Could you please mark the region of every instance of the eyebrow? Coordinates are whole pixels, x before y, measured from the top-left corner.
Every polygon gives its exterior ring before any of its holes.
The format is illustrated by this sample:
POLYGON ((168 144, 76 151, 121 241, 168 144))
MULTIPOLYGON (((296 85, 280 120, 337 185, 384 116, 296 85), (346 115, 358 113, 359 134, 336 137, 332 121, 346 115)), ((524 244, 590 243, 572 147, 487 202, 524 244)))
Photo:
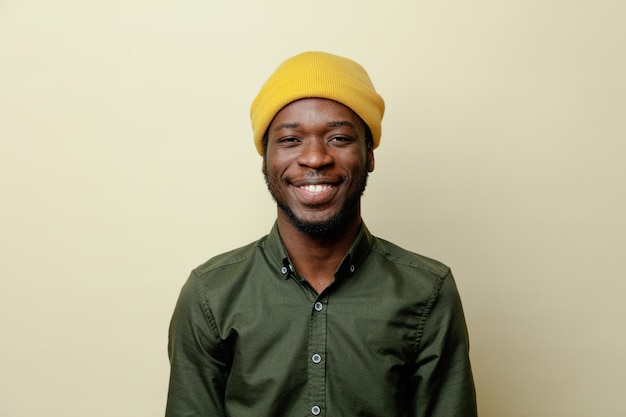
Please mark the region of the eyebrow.
POLYGON ((328 123, 328 127, 337 127, 346 126, 354 128, 355 127, 353 123, 349 121, 334 121, 328 123))
POLYGON ((286 129, 294 129, 300 126, 300 125, 301 124, 293 122, 295 123, 283 123, 275 127, 274 131, 278 131, 285 128, 286 129))
MULTIPOLYGON (((355 126, 352 122, 348 121, 343 121, 339 120, 337 121, 332 121, 327 123, 328 128, 329 127, 337 127, 346 126, 354 128, 355 126)), ((300 127, 300 124, 295 122, 291 122, 293 123, 283 123, 278 126, 273 130, 278 131, 282 129, 294 129, 300 127)))

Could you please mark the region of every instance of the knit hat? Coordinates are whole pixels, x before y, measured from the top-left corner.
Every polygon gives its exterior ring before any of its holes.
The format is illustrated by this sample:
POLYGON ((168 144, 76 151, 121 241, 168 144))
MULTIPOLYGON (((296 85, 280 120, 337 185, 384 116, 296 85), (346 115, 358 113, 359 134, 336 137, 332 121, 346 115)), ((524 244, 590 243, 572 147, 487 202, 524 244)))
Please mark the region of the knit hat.
POLYGON ((374 149, 379 145, 381 133, 381 124, 385 107, 383 99, 376 91, 365 69, 357 63, 347 58, 322 52, 305 52, 284 61, 265 83, 252 103, 250 110, 254 142, 259 154, 263 155, 263 137, 276 114, 284 107, 294 101, 305 98, 324 98, 338 102, 350 108, 364 121, 371 131, 374 149))

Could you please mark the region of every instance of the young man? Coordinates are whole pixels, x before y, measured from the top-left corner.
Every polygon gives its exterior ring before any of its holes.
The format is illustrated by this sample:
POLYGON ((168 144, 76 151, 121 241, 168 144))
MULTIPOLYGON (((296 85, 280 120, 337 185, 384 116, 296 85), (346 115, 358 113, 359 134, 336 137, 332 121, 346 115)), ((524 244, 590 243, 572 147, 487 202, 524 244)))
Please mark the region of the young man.
POLYGON ((277 203, 277 220, 270 234, 249 245, 217 256, 194 270, 182 290, 170 325, 169 352, 171 371, 166 416, 290 417, 303 416, 353 417, 476 417, 476 400, 468 352, 468 338, 461 303, 449 268, 438 262, 407 251, 371 235, 361 219, 360 203, 369 172, 374 171, 374 149, 379 145, 384 104, 363 68, 349 59, 321 52, 307 52, 286 60, 267 81, 252 104, 251 115, 255 146, 263 158, 263 172, 270 192, 277 203))

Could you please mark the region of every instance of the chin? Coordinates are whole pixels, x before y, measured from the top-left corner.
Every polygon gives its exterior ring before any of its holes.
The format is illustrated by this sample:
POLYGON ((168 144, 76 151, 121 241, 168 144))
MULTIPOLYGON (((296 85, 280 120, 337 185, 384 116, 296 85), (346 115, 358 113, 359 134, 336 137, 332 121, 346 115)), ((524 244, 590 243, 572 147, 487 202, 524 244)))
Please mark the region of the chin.
POLYGON ((355 215, 359 215, 351 210, 343 209, 333 215, 324 216, 323 218, 318 217, 308 218, 303 218, 298 216, 287 207, 280 207, 287 216, 291 224, 300 232, 314 238, 321 238, 333 236, 342 232, 351 221, 355 215))

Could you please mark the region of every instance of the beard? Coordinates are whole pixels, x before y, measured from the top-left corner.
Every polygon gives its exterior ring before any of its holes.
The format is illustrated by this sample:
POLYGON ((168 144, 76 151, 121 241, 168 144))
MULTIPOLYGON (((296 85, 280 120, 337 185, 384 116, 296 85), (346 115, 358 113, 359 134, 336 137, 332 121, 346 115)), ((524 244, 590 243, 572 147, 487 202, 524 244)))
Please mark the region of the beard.
POLYGON ((332 236, 343 230, 348 223, 353 220, 355 214, 355 210, 366 188, 369 172, 367 166, 360 175, 356 178, 354 183, 350 189, 348 197, 340 210, 329 218, 323 220, 313 221, 300 218, 295 214, 282 198, 279 192, 277 192, 278 187, 276 183, 281 180, 270 180, 265 167, 263 170, 265 181, 269 191, 277 205, 287 216, 291 223, 299 231, 313 238, 324 238, 332 236))

